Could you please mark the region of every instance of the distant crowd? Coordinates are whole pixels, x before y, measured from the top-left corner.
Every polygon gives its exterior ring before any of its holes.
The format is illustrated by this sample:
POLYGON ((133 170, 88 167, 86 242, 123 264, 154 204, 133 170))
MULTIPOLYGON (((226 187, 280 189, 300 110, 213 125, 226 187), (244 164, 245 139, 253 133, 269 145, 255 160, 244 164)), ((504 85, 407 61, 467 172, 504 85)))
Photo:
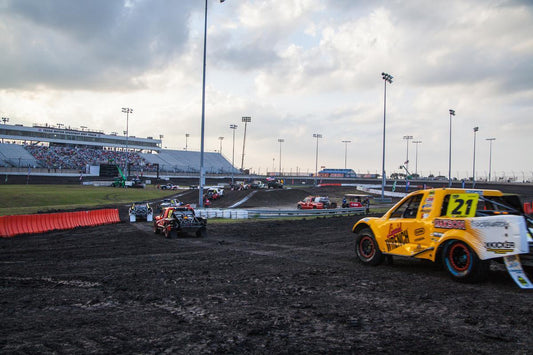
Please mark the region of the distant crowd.
MULTIPOLYGON (((53 169, 72 169, 83 170, 88 165, 97 165, 101 163, 108 163, 110 160, 119 165, 125 165, 126 161, 126 152, 88 148, 70 147, 55 147, 32 145, 25 145, 25 149, 36 158, 42 167, 53 169)), ((133 166, 138 166, 145 165, 144 159, 134 152, 130 152, 127 158, 128 162, 133 166)))

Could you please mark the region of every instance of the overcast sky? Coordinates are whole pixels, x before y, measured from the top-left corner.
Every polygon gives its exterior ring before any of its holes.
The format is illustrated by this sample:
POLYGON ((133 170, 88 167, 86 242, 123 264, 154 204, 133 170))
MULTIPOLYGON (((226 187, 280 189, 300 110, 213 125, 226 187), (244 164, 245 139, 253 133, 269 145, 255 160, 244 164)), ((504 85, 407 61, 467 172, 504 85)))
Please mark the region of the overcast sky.
MULTIPOLYGON (((457 113, 452 119, 452 176, 472 176, 474 143, 473 127, 478 126, 476 150, 476 177, 486 177, 489 169, 489 140, 493 137, 492 174, 530 178, 533 174, 533 156, 530 152, 533 129, 533 7, 532 1, 452 0, 437 1, 277 0, 209 0, 208 13, 205 150, 219 150, 222 136, 222 153, 232 162, 232 124, 239 125, 235 133, 235 165, 240 168, 244 128, 241 116, 252 117, 247 127, 244 167, 260 173, 279 168, 280 142, 283 171, 315 172, 316 140, 313 133, 323 134, 318 143, 318 167, 343 168, 347 146, 347 167, 361 173, 381 173, 382 159, 384 84, 380 73, 387 72, 395 78, 387 86, 386 147, 386 173, 397 172, 409 153, 409 169, 423 174, 448 175, 450 108, 457 113), (417 158, 415 140, 420 141, 417 158), (407 145, 406 135, 414 137, 407 145)), ((61 123, 74 128, 85 126, 97 130, 122 133, 126 128, 126 118, 120 108, 130 106, 129 133, 141 137, 164 135, 163 146, 172 149, 185 149, 185 133, 189 133, 188 150, 200 150, 204 0, 0 0, 0 115, 11 118, 9 124, 61 123)))

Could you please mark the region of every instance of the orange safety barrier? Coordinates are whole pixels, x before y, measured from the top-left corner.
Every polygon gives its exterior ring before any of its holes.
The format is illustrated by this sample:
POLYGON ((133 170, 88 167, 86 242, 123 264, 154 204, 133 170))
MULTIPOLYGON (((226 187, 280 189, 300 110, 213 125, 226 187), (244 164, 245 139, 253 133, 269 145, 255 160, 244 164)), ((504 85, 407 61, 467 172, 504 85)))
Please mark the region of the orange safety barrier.
POLYGON ((82 226, 94 226, 106 224, 119 223, 120 221, 118 209, 104 209, 98 210, 72 212, 41 214, 4 216, 0 216, 0 237, 12 237, 17 235, 42 233, 54 230, 61 230, 70 229, 82 226))
POLYGON ((100 225, 104 224, 104 221, 103 216, 101 211, 97 210, 92 210, 94 211, 88 211, 88 216, 91 221, 94 225, 100 225))

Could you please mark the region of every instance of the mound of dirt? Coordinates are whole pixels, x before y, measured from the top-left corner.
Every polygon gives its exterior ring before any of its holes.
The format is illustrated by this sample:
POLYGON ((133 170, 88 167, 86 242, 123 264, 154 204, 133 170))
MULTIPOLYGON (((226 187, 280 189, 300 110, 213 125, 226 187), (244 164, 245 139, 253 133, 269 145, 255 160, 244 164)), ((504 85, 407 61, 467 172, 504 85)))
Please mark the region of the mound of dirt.
MULTIPOLYGON (((354 187, 340 187, 336 186, 318 187, 308 186, 304 188, 269 189, 255 190, 236 190, 234 191, 226 189, 224 192, 224 196, 217 200, 211 201, 211 208, 227 208, 233 206, 236 208, 260 208, 264 207, 286 209, 295 209, 298 202, 310 195, 321 196, 328 196, 334 202, 340 205, 344 194, 357 192, 354 187)), ((198 203, 198 190, 190 190, 177 195, 180 201, 187 203, 198 203)))

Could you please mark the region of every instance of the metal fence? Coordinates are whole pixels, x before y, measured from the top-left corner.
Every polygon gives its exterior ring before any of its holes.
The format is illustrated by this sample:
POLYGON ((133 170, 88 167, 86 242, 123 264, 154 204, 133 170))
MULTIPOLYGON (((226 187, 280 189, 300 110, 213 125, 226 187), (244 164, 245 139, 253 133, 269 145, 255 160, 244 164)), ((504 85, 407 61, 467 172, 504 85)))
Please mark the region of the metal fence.
POLYGON ((279 218, 302 217, 334 216, 357 215, 365 215, 365 207, 356 207, 354 208, 319 209, 301 210, 302 209, 291 210, 281 210, 253 209, 249 210, 241 209, 196 209, 195 211, 198 216, 205 218, 247 219, 260 219, 279 218))

